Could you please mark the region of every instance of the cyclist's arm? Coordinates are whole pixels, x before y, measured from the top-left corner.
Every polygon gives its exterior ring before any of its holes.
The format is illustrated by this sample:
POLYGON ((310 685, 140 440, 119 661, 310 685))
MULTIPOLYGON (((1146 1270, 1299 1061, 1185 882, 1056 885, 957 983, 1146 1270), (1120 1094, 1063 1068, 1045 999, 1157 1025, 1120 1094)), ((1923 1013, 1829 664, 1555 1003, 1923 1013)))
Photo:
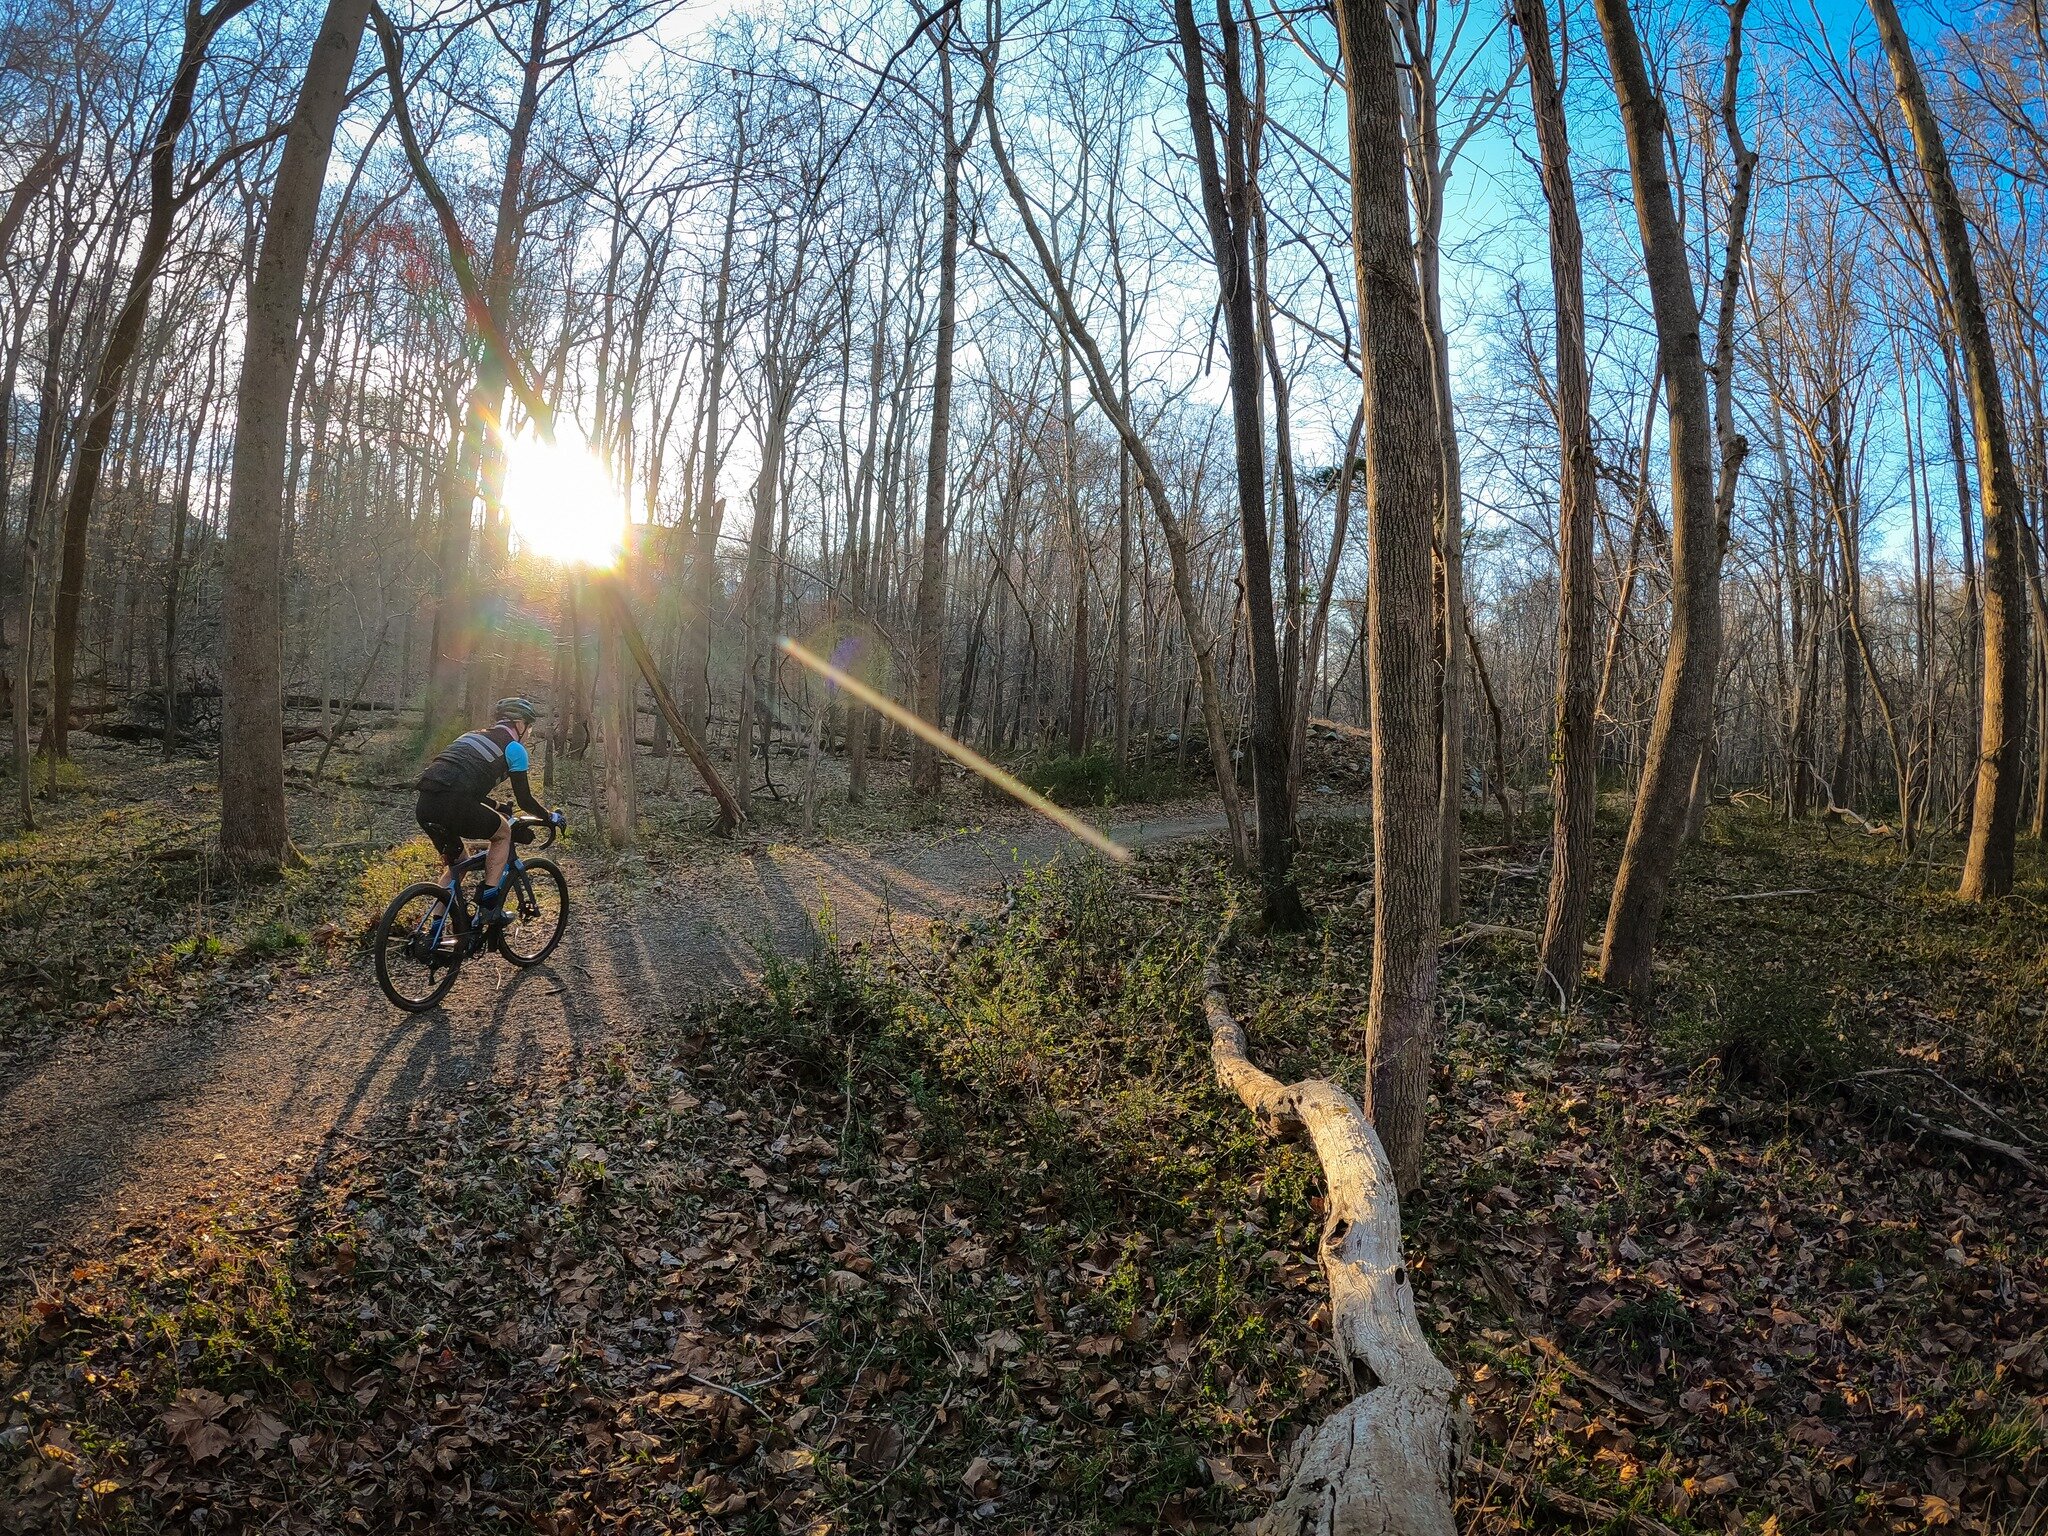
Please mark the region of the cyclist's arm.
POLYGON ((507 744, 506 759, 511 787, 519 808, 529 815, 546 819, 550 812, 534 796, 528 780, 529 758, 523 745, 517 741, 507 744))

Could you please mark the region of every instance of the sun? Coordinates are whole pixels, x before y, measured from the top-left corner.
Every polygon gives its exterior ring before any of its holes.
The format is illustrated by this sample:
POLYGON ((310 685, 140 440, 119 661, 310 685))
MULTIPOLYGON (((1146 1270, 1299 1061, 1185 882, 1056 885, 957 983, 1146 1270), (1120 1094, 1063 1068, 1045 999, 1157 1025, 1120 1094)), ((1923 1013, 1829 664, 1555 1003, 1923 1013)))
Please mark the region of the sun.
POLYGON ((565 427, 551 443, 531 433, 507 442, 504 506, 521 550, 547 560, 573 565, 608 566, 616 563, 623 549, 626 518, 625 498, 595 453, 573 427, 565 427))

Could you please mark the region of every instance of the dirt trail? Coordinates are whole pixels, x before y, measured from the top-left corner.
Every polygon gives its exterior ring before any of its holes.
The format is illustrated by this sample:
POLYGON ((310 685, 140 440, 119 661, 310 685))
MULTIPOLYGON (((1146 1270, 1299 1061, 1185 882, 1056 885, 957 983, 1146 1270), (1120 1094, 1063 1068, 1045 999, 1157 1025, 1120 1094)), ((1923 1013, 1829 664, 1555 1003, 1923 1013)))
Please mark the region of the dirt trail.
MULTIPOLYGON (((841 939, 871 936, 891 922, 921 923, 985 900, 1024 869, 1077 849, 1059 832, 1033 824, 867 847, 772 847, 669 876, 625 911, 577 907, 566 939, 547 965, 520 974, 492 957, 468 969, 439 1010, 405 1017, 386 1006, 362 957, 319 979, 284 978, 266 998, 223 1010, 189 1026, 83 1036, 0 1090, 0 1276, 43 1256, 152 1227, 155 1213, 271 1178, 304 1174, 333 1146, 383 1117, 455 1098, 482 1082, 528 1080, 571 1069, 648 1021, 757 974, 763 953, 809 954, 817 935, 815 916, 828 901, 841 939)), ((1220 832, 1220 815, 1184 814, 1118 823, 1111 833, 1134 848, 1220 832)), ((591 892, 569 859, 573 898, 591 892)))

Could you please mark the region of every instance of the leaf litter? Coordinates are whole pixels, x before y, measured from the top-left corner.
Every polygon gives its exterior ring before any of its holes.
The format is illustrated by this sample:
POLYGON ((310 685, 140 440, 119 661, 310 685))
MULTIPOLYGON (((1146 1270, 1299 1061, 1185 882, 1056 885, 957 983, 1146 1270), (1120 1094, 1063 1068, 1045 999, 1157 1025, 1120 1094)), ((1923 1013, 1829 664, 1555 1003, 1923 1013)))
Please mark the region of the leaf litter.
MULTIPOLYGON (((1226 887, 1210 855, 1181 851, 1122 874, 1076 867, 1029 878, 1004 914, 934 933, 929 946, 832 952, 805 966, 770 966, 763 991, 634 1041, 562 1086, 487 1090, 333 1154, 315 1182, 277 1184, 46 1276, 15 1302, 0 1351, 0 1523, 11 1529, 531 1529, 539 1531, 1220 1531, 1257 1515, 1279 1483, 1294 1439, 1340 1400, 1314 1255, 1320 1180, 1304 1148, 1267 1145, 1210 1084, 1195 1002, 1201 949, 1226 887)), ((2022 1531, 2042 1508, 2048 1389, 2048 1220, 2040 1186, 2010 1164, 1915 1135, 1866 1096, 1701 1054, 1699 991, 1714 934, 1679 928, 1672 1027, 1650 1030, 1596 1009, 1562 1020, 1526 998, 1527 950, 1493 937, 1450 953, 1426 1195, 1403 1213, 1423 1320, 1459 1374, 1472 1433, 1459 1507, 1466 1530, 2022 1531)), ((1356 828, 1314 833, 1305 868, 1325 924, 1306 938, 1250 940, 1232 959, 1232 995, 1276 1068, 1351 1072, 1370 952, 1356 828)), ((1897 971, 1832 1011, 1954 1041, 1957 992, 1915 1017, 1926 990, 1897 971)), ((1940 1067, 1995 1112, 2026 1118, 2010 1044, 1975 1075, 1940 1067)), ((1473 895, 1488 919, 1529 916, 1521 886, 1473 895)), ((1729 873, 1742 851, 1710 848, 1704 879, 1729 873)))

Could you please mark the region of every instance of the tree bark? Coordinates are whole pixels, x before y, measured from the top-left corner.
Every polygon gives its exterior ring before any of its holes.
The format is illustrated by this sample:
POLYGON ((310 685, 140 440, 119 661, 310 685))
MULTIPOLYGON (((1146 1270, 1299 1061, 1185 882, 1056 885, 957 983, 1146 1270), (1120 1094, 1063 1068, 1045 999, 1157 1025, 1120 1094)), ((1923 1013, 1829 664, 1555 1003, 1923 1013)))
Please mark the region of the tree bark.
POLYGON ((1697 300, 1669 178, 1664 107, 1650 80, 1627 0, 1595 0, 1622 116, 1666 393, 1672 504, 1672 605, 1669 641, 1635 806, 1608 914, 1601 959, 1601 982, 1647 1002, 1655 942, 1685 830, 1695 770, 1708 732, 1721 643, 1719 532, 1714 496, 1713 427, 1697 300))
POLYGON ((637 833, 637 787, 634 773, 636 680, 627 665, 620 613, 607 604, 599 604, 595 618, 598 648, 593 714, 597 733, 598 758, 596 819, 603 839, 614 850, 633 847, 637 833))
MULTIPOLYGON (((940 23, 937 50, 941 85, 942 149, 942 204, 933 385, 918 585, 914 613, 912 708, 921 719, 940 727, 944 655, 946 524, 945 516, 955 349, 959 231, 959 169, 966 147, 963 135, 955 135, 950 35, 957 11, 948 8, 940 23)), ((909 782, 913 794, 929 797, 939 792, 941 759, 937 749, 920 737, 912 742, 909 782)))
POLYGON ((768 585, 769 544, 775 523, 791 389, 790 384, 771 377, 767 420, 760 471, 755 485, 753 522, 739 600, 743 640, 739 677, 738 711, 732 791, 740 815, 751 815, 753 718, 757 707, 758 671, 765 648, 761 610, 768 585))
POLYGON ((1217 0, 1225 106, 1224 158, 1220 165, 1208 97, 1204 48, 1190 0, 1174 0, 1187 104, 1226 333, 1252 685, 1252 746, 1258 826, 1258 870, 1266 923, 1284 930, 1299 929, 1307 920, 1292 873, 1294 840, 1289 793, 1290 710, 1281 670, 1272 589, 1272 564, 1266 512, 1263 410, 1264 365, 1259 336, 1258 296, 1251 256, 1253 193, 1248 170, 1250 116, 1241 71, 1239 32, 1228 0, 1217 0))
POLYGON ((1556 400, 1560 448, 1559 573, 1560 599, 1552 760, 1553 812, 1551 878, 1539 958, 1539 984, 1567 1007, 1582 980, 1585 918, 1591 886, 1597 777, 1593 640, 1595 617, 1594 529, 1598 508, 1597 466, 1590 417, 1590 383, 1585 337, 1583 238, 1571 176, 1569 136, 1562 92, 1553 60, 1545 0, 1516 0, 1513 17, 1523 39, 1548 213, 1549 248, 1554 287, 1556 400))
POLYGON ((221 856, 231 867, 274 871, 290 851, 284 787, 281 558, 287 433, 307 269, 335 130, 367 19, 370 0, 331 0, 315 39, 267 210, 262 245, 249 294, 247 329, 238 394, 222 574, 221 856))
POLYGON ((62 351, 74 300, 69 294, 74 245, 70 238, 60 238, 46 301, 43 364, 38 384, 38 422, 33 448, 20 561, 19 619, 20 651, 15 674, 13 741, 20 820, 24 829, 33 829, 33 771, 29 740, 35 671, 35 633, 42 575, 40 557, 45 516, 58 460, 62 351))
POLYGON ((1072 651, 1067 712, 1067 753, 1075 759, 1087 753, 1090 743, 1091 658, 1090 643, 1089 562, 1078 481, 1078 431, 1071 384, 1071 348, 1063 336, 1060 354, 1060 400, 1062 419, 1061 493, 1070 549, 1072 608, 1072 651))
MULTIPOLYGON (((1731 185, 1724 258, 1717 303, 1715 360, 1711 367, 1718 466, 1716 486, 1716 582, 1728 543, 1735 500, 1749 443, 1736 427, 1733 394, 1736 319, 1749 209, 1757 157, 1744 140, 1737 111, 1742 52, 1742 30, 1749 0, 1731 0, 1727 10, 1729 34, 1724 56, 1719 112, 1731 164, 1731 185)), ((1713 735, 1713 702, 1709 695, 1707 721, 1693 778, 1682 841, 1693 842, 1701 834, 1709 806, 1716 756, 1713 735)))
POLYGON ((691 519, 692 553, 684 611, 680 672, 684 715, 698 732, 708 732, 711 704, 710 664, 711 612, 719 592, 717 545, 723 522, 724 504, 717 494, 717 476, 720 463, 720 410, 727 356, 727 319, 730 300, 732 258, 737 226, 737 208, 746 143, 744 115, 736 114, 736 144, 708 342, 710 357, 706 387, 703 455, 695 516, 691 519))
POLYGON ((1369 616, 1368 667, 1372 737, 1374 860, 1374 946, 1365 1049, 1369 1077, 1366 1109, 1390 1157, 1400 1193, 1419 1188, 1438 962, 1441 843, 1439 838, 1435 642, 1432 618, 1432 528, 1440 505, 1442 461, 1430 339, 1425 331, 1413 261, 1397 77, 1390 21, 1379 0, 1337 0, 1336 19, 1345 72, 1364 403, 1369 616))
POLYGON ((209 47, 221 26, 251 5, 254 0, 217 0, 211 9, 202 9, 199 0, 185 0, 182 52, 152 141, 149 166, 150 206, 127 288, 96 369, 88 413, 74 458, 73 475, 62 515, 59 573, 53 628, 53 684, 51 712, 45 727, 44 750, 57 758, 68 756, 68 733, 91 516, 128 370, 140 343, 155 281, 170 241, 174 216, 187 195, 173 185, 177 142, 190 119, 199 76, 209 47))
POLYGON ((1972 251, 1967 218, 1949 164, 1945 146, 1909 42, 1892 0, 1870 0, 1870 8, 1892 71, 1898 100, 1911 132, 1938 234, 1951 307, 1961 347, 1973 423, 1983 521, 1983 678, 1977 766, 1970 836, 1958 893, 1967 902, 1994 899, 2010 893, 2014 875, 2015 843, 2023 784, 2021 756, 2025 737, 2027 633, 2020 527, 2022 506, 2011 454, 2004 402, 1989 321, 1972 251))

